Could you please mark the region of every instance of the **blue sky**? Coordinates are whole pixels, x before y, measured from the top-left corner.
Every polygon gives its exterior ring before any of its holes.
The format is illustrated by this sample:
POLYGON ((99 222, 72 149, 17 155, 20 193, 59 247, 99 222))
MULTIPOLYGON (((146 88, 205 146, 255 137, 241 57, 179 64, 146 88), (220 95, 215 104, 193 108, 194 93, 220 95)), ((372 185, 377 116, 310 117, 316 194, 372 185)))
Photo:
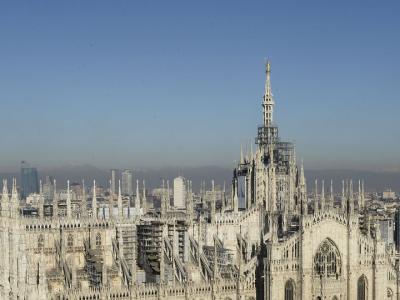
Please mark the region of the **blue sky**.
POLYGON ((1 1, 0 6, 0 169, 17 169, 22 158, 41 168, 87 163, 104 168, 220 165, 230 167, 239 156, 240 146, 254 140, 257 125, 262 121, 261 104, 264 82, 264 57, 272 60, 272 87, 276 104, 275 120, 280 125, 281 136, 297 143, 297 155, 304 158, 306 167, 314 169, 333 168, 377 169, 400 169, 399 89, 400 83, 400 5, 397 1, 197 1, 1 1))

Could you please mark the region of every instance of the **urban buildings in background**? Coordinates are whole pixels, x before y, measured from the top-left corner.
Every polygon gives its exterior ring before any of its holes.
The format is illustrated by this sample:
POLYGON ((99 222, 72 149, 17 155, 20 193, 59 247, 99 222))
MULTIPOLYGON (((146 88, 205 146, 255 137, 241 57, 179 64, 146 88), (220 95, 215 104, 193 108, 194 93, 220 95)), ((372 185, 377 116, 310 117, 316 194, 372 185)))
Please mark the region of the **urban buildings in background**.
POLYGON ((343 180, 341 191, 334 191, 332 182, 323 178, 307 186, 303 164, 297 166, 294 145, 281 138, 273 117, 275 103, 270 82, 270 63, 266 67, 266 79, 262 106, 263 124, 258 128, 255 149, 250 145, 245 152, 241 151, 239 163, 233 171, 232 183, 228 188, 221 182, 202 182, 200 190, 195 192, 190 178, 176 177, 171 192, 169 181, 162 181, 161 186, 149 193, 143 180, 136 179, 136 191, 133 192, 132 171, 122 171, 122 187, 112 171, 110 189, 95 183, 67 183, 67 188, 60 189, 58 183, 49 177, 45 179, 43 187, 38 188, 37 171, 24 164, 21 173, 20 195, 15 179, 9 192, 7 181, 3 181, 0 218, 0 299, 155 299, 282 300, 399 299, 400 206, 398 197, 391 190, 378 195, 365 193, 363 180, 343 180))
POLYGON ((42 190, 44 198, 47 200, 51 200, 54 194, 54 187, 52 183, 53 183, 54 179, 50 176, 46 176, 44 182, 42 190))
POLYGON ((181 176, 174 178, 174 182, 173 189, 174 191, 173 196, 174 202, 173 200, 174 207, 182 209, 186 208, 185 207, 186 192, 185 179, 181 176))
POLYGON ((21 164, 21 198, 24 199, 30 194, 39 192, 39 184, 38 173, 36 168, 30 166, 26 161, 22 161, 21 164))
POLYGON ((126 169, 122 171, 122 194, 127 195, 133 195, 133 175, 132 170, 126 169))

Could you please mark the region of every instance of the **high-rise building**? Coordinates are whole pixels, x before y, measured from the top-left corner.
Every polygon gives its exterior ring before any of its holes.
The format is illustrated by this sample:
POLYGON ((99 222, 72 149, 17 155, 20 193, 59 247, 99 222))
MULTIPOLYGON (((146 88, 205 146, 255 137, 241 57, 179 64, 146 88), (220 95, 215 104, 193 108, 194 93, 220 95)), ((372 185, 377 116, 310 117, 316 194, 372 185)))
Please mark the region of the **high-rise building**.
POLYGON ((43 194, 45 199, 48 200, 52 199, 52 198, 54 194, 53 182, 53 178, 49 176, 47 176, 45 177, 45 181, 43 184, 43 194))
POLYGON ((122 194, 127 195, 132 195, 133 193, 133 179, 132 170, 126 169, 122 171, 122 194))
POLYGON ((36 168, 30 166, 26 161, 22 161, 21 164, 21 195, 22 199, 25 199, 29 194, 34 193, 38 193, 39 191, 39 186, 38 173, 36 168))
POLYGON ((110 191, 112 195, 115 195, 116 189, 116 174, 117 170, 116 169, 112 169, 110 170, 111 174, 111 184, 110 189, 111 189, 110 191))
POLYGON ((181 209, 185 208, 186 187, 185 182, 185 178, 181 176, 174 178, 174 204, 173 204, 175 208, 181 208, 181 209))

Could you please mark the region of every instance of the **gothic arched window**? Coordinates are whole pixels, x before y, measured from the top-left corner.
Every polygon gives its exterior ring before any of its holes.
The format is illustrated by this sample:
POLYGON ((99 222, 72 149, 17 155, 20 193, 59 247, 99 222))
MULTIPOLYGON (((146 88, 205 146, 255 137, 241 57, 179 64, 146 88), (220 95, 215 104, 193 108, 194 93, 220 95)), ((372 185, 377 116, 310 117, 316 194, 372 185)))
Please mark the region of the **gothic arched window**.
POLYGON ((341 265, 340 254, 337 248, 334 244, 330 239, 327 239, 322 242, 318 248, 317 252, 314 257, 314 271, 315 275, 322 277, 335 276, 339 276, 341 273, 341 265))
POLYGON ((44 238, 42 234, 40 234, 38 240, 38 247, 39 249, 43 249, 44 245, 44 238))
POLYGON ((288 280, 285 285, 285 300, 293 300, 294 298, 294 284, 292 280, 288 280))
POLYGON ((363 275, 358 279, 357 286, 357 300, 366 300, 367 288, 367 281, 365 276, 363 275))
POLYGON ((73 238, 72 234, 69 234, 67 240, 67 244, 68 248, 72 248, 73 246, 73 238))
POLYGON ((96 236, 96 247, 100 247, 102 243, 101 239, 101 235, 99 232, 96 236))

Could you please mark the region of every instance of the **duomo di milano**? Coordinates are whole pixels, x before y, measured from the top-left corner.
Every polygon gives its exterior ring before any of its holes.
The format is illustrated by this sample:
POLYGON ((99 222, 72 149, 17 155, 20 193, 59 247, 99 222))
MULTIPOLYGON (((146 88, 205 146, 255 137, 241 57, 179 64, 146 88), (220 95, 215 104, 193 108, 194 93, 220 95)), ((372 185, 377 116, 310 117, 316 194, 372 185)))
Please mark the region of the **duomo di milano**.
POLYGON ((241 156, 240 162, 233 172, 231 193, 227 197, 224 189, 217 190, 213 182, 210 191, 193 192, 191 181, 185 180, 185 204, 183 208, 171 206, 169 188, 161 188, 160 205, 149 204, 147 193, 137 185, 136 196, 128 199, 119 193, 99 195, 95 182, 90 189, 83 188, 81 193, 73 193, 68 185, 65 199, 55 187, 51 199, 45 199, 41 190, 33 204, 36 214, 23 215, 23 207, 28 204, 20 200, 16 180, 9 187, 4 179, 1 200, 0 235, 0 299, 149 299, 218 299, 225 300, 243 299, 288 300, 399 299, 398 268, 395 249, 383 240, 379 226, 369 209, 369 200, 364 195, 364 184, 345 180, 341 193, 333 193, 332 184, 316 183, 308 194, 303 165, 297 167, 294 145, 281 139, 273 122, 274 103, 270 81, 270 64, 266 63, 265 91, 263 98, 263 125, 258 127, 257 150, 241 156))

